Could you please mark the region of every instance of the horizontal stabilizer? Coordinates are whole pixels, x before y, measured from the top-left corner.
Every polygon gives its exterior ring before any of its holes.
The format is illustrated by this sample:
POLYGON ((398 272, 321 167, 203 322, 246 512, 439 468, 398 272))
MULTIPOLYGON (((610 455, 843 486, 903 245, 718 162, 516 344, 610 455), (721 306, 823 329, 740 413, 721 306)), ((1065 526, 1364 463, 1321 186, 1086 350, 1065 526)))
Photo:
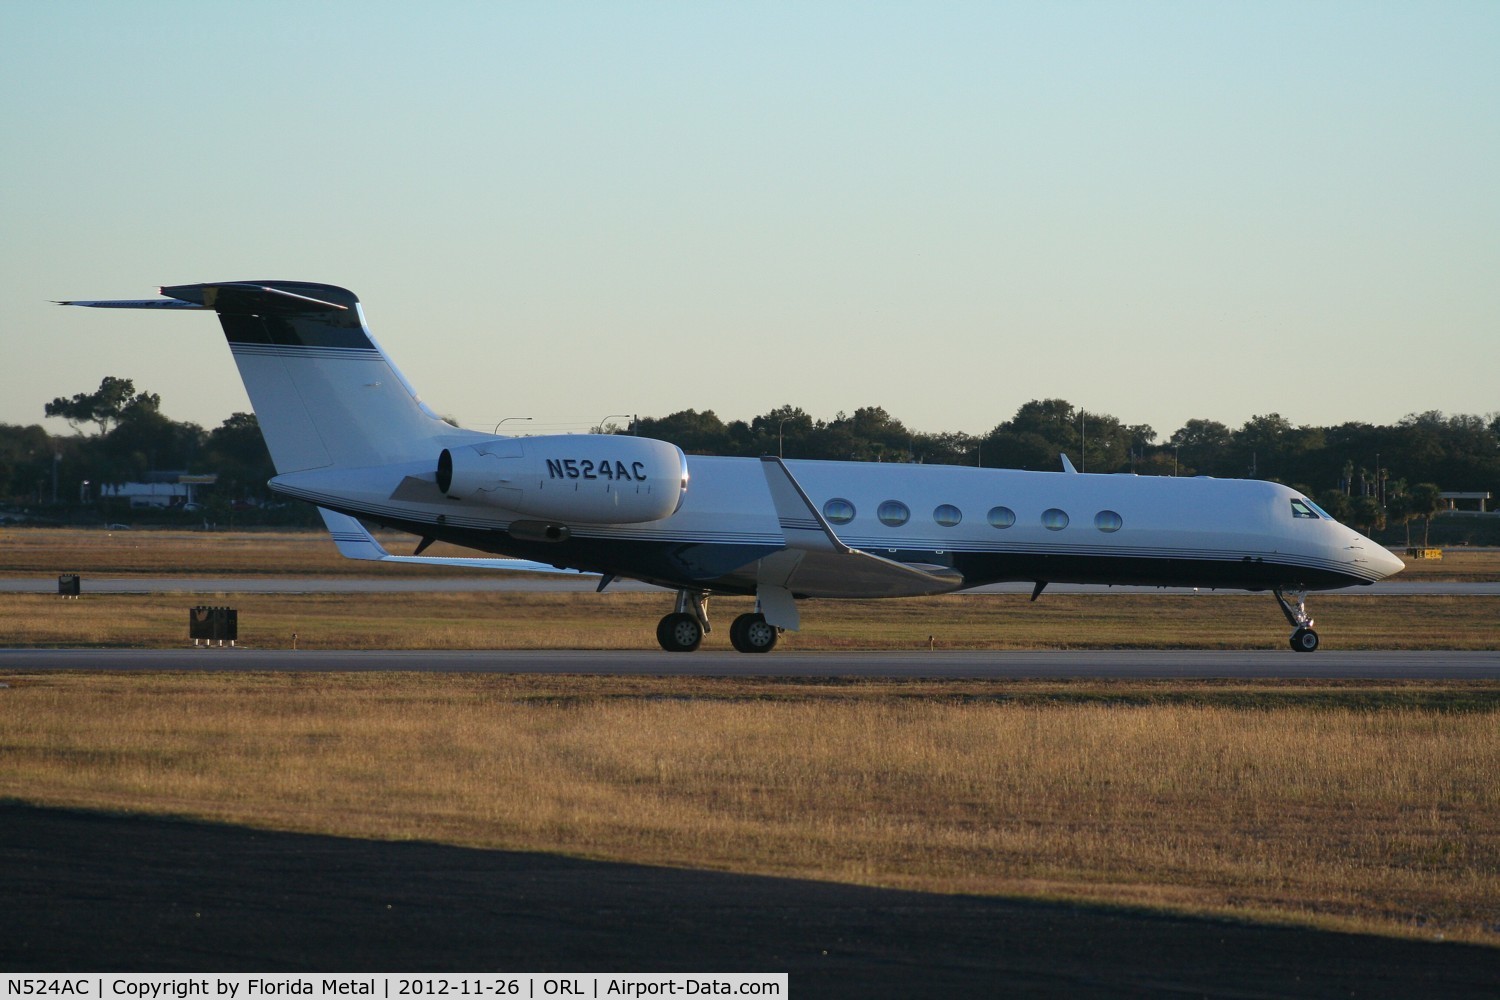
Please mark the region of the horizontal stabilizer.
POLYGON ((209 308, 205 305, 174 298, 160 298, 147 300, 86 300, 54 301, 57 305, 102 308, 139 309, 175 309, 200 310, 209 308))
POLYGON ((351 292, 333 286, 288 282, 267 283, 255 282, 222 282, 162 287, 162 294, 186 301, 202 303, 204 307, 230 314, 272 312, 301 313, 346 312, 355 300, 351 292), (317 293, 316 296, 291 291, 287 286, 304 288, 317 293), (341 297, 345 302, 334 301, 341 297))
POLYGON ((541 573, 564 575, 581 575, 578 570, 561 569, 550 564, 511 558, 483 558, 420 556, 397 556, 389 553, 358 520, 350 516, 319 507, 319 511, 340 554, 349 559, 394 563, 541 573))
POLYGON ((346 291, 332 286, 279 283, 282 287, 268 283, 248 282, 224 282, 220 283, 168 286, 160 289, 163 298, 143 300, 84 300, 54 301, 60 305, 106 308, 154 309, 209 309, 224 313, 288 312, 293 313, 347 312, 354 297, 346 291), (301 294, 283 286, 289 284, 317 292, 324 297, 301 294), (343 297, 350 302, 331 301, 343 297))

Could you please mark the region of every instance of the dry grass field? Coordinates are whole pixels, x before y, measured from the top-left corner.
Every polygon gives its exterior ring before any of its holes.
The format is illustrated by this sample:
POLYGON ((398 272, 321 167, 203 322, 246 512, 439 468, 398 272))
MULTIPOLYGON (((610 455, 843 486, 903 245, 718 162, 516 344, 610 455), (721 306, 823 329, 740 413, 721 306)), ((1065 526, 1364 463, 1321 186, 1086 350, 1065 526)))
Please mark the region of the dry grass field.
MULTIPOLYGON (((31 803, 205 818, 273 829, 508 848, 939 891, 1075 899, 1500 944, 1500 684, 1486 683, 820 681, 455 675, 56 673, 0 676, 0 797, 31 803)), ((0 645, 174 646, 186 643, 187 609, 195 603, 234 603, 247 645, 313 648, 651 648, 667 594, 88 595, 76 602, 47 595, 0 595, 0 645)), ((1266 595, 1129 596, 1098 595, 977 595, 894 602, 810 602, 789 649, 1086 647, 1281 648, 1286 628, 1266 595)), ((0 534, 0 574, 225 574, 370 572, 310 536, 18 531, 0 534)), ((1326 648, 1500 648, 1500 604, 1494 597, 1314 596, 1326 648)), ((1477 554, 1464 571, 1494 579, 1496 556, 1477 554)), ((725 624, 750 602, 714 601, 714 621, 725 624)))
POLYGON ((11 677, 0 691, 0 796, 27 802, 209 818, 265 828, 566 853, 588 857, 786 875, 939 891, 1077 899, 1500 944, 1500 685, 1038 683, 561 678, 454 675, 128 675, 62 673, 11 677))
MULTIPOLYGON (((26 528, 0 529, 0 573, 17 576, 74 573, 101 575, 291 575, 336 576, 390 574, 408 576, 450 575, 453 571, 420 566, 380 565, 341 558, 326 532, 273 530, 233 532, 26 528)), ((408 535, 381 536, 394 553, 409 551, 414 541, 408 535)), ((432 555, 475 555, 470 551, 440 543, 427 550, 432 555)))

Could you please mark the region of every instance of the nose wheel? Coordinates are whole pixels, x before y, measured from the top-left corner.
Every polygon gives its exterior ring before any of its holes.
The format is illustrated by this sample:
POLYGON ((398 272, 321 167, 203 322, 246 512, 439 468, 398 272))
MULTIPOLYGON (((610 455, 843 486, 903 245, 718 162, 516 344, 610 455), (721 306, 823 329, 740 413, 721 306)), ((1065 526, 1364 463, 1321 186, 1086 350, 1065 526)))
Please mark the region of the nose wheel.
POLYGON ((1297 652, 1309 653, 1317 650, 1320 643, 1318 635, 1313 629, 1314 621, 1305 610, 1306 589, 1293 591, 1291 595, 1294 605, 1287 598, 1278 586, 1273 592, 1284 615, 1293 628, 1289 641, 1291 648, 1297 652))
POLYGON ((1293 650, 1299 652, 1313 652, 1319 647, 1319 638, 1316 632, 1309 628, 1299 628, 1294 630, 1290 638, 1290 645, 1293 650))

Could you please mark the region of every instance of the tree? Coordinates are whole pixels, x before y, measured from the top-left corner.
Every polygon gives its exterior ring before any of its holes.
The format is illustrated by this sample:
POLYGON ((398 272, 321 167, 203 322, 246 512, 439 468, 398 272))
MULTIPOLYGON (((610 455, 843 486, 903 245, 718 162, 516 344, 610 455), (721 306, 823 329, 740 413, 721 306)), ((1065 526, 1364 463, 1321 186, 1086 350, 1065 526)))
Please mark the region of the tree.
POLYGON ((1274 479, 1284 482, 1318 479, 1316 456, 1325 448, 1325 437, 1321 428, 1294 425, 1286 418, 1275 412, 1254 416, 1233 434, 1233 451, 1239 467, 1233 474, 1262 479, 1274 479))
POLYGON ((1423 547, 1428 547, 1431 519, 1443 506, 1440 487, 1434 483, 1418 483, 1410 492, 1412 507, 1415 516, 1424 517, 1423 547))
POLYGON ((79 393, 70 398, 58 397, 44 407, 45 416, 61 417, 78 431, 83 423, 94 423, 98 425, 100 435, 106 435, 128 415, 159 411, 160 396, 152 393, 137 393, 132 380, 106 376, 94 393, 79 393))
POLYGON ((1205 419, 1190 419, 1168 439, 1168 443, 1173 449, 1179 467, 1186 466, 1185 472, 1197 471, 1206 474, 1218 474, 1227 467, 1227 454, 1232 438, 1232 432, 1224 423, 1205 419))
POLYGON ((1079 428, 1076 410, 1071 403, 1061 399, 1030 400, 1020 406, 1012 418, 996 426, 982 441, 984 465, 991 467, 1028 469, 1059 469, 1058 455, 1070 451, 1079 456, 1079 428))
POLYGON ((1348 522, 1352 516, 1353 510, 1352 500, 1342 490, 1332 489, 1324 491, 1315 498, 1320 506, 1336 520, 1342 522, 1348 522))
POLYGON ((1384 527, 1385 521, 1385 511, 1374 496, 1361 496, 1354 499, 1352 506, 1351 516, 1355 525, 1363 529, 1364 534, 1369 535, 1384 527))
POLYGON ((772 454, 785 455, 789 452, 796 457, 803 457, 806 450, 804 446, 805 440, 815 427, 812 417, 800 408, 785 404, 751 420, 749 426, 756 444, 753 454, 772 454))
POLYGON ((1411 495, 1407 490, 1403 480, 1392 485, 1387 501, 1386 507, 1388 518, 1400 524, 1405 529, 1405 543, 1408 549, 1411 545, 1411 535, 1410 524, 1418 515, 1411 495))
POLYGON ((253 413, 235 412, 205 438, 201 462, 204 468, 216 472, 219 477, 219 492, 231 500, 264 497, 266 482, 276 474, 256 417, 253 413))
POLYGON ((915 434, 914 447, 917 461, 927 464, 977 466, 982 456, 982 448, 980 439, 962 432, 946 432, 934 434, 915 434))
POLYGON ((712 410, 706 410, 700 413, 692 408, 674 413, 662 418, 642 418, 637 421, 635 429, 640 436, 656 438, 675 444, 688 454, 722 454, 728 439, 727 428, 712 410))
POLYGON ((187 470, 196 463, 206 436, 203 429, 194 423, 174 421, 159 412, 153 395, 146 403, 127 405, 118 422, 107 434, 89 439, 85 446, 85 458, 92 458, 94 477, 97 481, 117 483, 141 479, 149 472, 156 470, 187 470))
POLYGON ((14 499, 29 495, 38 496, 39 484, 48 481, 52 473, 54 458, 59 452, 52 439, 40 425, 0 425, 0 497, 14 499))

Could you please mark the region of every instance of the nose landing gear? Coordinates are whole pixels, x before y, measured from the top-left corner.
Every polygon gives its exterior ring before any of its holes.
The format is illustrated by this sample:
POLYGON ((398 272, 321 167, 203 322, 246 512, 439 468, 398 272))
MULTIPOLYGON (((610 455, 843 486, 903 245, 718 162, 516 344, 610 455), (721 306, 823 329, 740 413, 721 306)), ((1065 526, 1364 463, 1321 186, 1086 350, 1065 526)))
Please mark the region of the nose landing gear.
POLYGON ((1273 592, 1284 615, 1293 628, 1289 641, 1291 648, 1298 652, 1313 652, 1319 648, 1319 637, 1313 629, 1314 621, 1305 611, 1306 589, 1295 590, 1291 594, 1295 606, 1284 596, 1281 587, 1275 587, 1273 592))

